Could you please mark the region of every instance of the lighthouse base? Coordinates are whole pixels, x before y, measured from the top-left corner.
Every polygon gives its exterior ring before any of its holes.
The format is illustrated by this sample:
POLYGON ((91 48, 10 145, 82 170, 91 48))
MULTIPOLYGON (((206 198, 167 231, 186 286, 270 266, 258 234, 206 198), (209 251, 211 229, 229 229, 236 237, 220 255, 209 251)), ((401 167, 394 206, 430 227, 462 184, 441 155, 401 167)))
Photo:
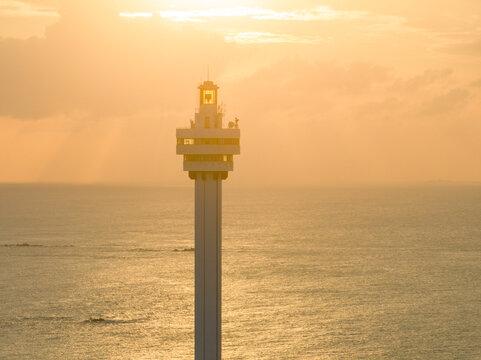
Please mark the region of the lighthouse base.
POLYGON ((188 174, 195 179, 195 360, 221 360, 221 230, 222 194, 222 179, 225 178, 223 172, 192 172, 188 174))

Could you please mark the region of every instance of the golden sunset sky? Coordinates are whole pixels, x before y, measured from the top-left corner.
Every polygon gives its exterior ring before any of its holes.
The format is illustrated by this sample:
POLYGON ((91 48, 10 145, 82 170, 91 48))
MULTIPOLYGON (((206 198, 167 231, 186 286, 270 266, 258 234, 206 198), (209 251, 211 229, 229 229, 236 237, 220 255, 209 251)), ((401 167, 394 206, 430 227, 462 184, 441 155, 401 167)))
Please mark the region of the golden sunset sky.
POLYGON ((144 0, 102 1, 46 0, 30 1, 0 0, 0 182, 134 183, 168 185, 189 185, 188 177, 182 170, 182 159, 175 155, 175 127, 188 126, 197 105, 197 85, 208 76, 220 86, 219 99, 226 104, 227 118, 240 117, 242 155, 236 158, 231 183, 241 185, 307 185, 444 181, 481 182, 481 0, 420 0, 176 1, 144 0))

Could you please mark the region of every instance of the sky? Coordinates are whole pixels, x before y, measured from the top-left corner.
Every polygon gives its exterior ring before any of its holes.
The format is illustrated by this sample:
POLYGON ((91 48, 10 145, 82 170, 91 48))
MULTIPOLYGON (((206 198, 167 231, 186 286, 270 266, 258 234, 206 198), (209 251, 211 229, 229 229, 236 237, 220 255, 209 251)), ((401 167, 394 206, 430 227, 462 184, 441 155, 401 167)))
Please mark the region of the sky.
POLYGON ((175 154, 175 128, 188 126, 198 104, 197 87, 208 76, 220 86, 219 97, 225 104, 227 119, 240 118, 242 155, 235 157, 234 172, 228 179, 233 185, 314 186, 342 184, 379 184, 423 182, 481 182, 481 0, 405 0, 247 1, 75 0, 0 0, 0 182, 120 183, 171 186, 191 184, 182 168, 182 158, 175 154))

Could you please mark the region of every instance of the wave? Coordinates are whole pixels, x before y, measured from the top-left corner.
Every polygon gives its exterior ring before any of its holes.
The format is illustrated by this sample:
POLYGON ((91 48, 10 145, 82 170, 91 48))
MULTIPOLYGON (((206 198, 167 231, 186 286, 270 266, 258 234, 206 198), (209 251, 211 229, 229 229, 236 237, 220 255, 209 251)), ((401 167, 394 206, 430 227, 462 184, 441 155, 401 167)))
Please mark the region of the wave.
POLYGON ((155 248, 134 248, 127 251, 136 252, 159 252, 164 251, 166 250, 155 248))
POLYGON ((26 243, 9 244, 5 244, 2 246, 7 247, 42 247, 45 245, 37 244, 31 244, 24 242, 26 243))
MULTIPOLYGON (((152 248, 133 248, 135 249, 130 249, 127 251, 136 252, 161 252, 166 251, 166 249, 152 248)), ((196 249, 194 247, 191 247, 187 248, 176 248, 171 251, 178 252, 188 252, 193 251, 196 249)))
POLYGON ((125 324, 142 322, 148 320, 146 319, 127 319, 129 320, 123 319, 110 319, 102 317, 90 317, 89 319, 82 321, 82 323, 97 324, 125 324))
POLYGON ((74 247, 74 245, 51 245, 35 244, 31 244, 24 242, 25 243, 8 244, 4 244, 3 247, 53 247, 57 248, 74 247))
MULTIPOLYGON (((113 319, 101 316, 91 316, 87 319, 80 322, 82 323, 97 324, 125 324, 143 322, 148 320, 147 318, 131 319, 113 319)), ((33 316, 25 315, 27 316, 18 317, 11 320, 11 322, 26 321, 44 321, 48 322, 53 321, 75 321, 74 317, 70 316, 49 315, 45 315, 33 316)))
POLYGON ((52 315, 49 315, 45 316, 25 316, 22 318, 23 320, 32 321, 57 321, 66 320, 70 320, 73 318, 70 316, 62 316, 52 315))
POLYGON ((193 247, 189 247, 191 248, 175 249, 172 251, 176 252, 188 252, 195 251, 195 248, 193 247))

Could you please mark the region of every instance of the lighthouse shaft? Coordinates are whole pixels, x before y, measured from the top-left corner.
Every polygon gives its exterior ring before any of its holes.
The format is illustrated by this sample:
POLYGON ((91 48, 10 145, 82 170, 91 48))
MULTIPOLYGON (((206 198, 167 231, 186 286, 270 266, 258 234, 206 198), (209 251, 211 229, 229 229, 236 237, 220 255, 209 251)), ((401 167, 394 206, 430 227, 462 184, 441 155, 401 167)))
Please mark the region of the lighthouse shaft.
POLYGON ((221 237, 222 179, 220 174, 214 172, 198 173, 195 182, 195 356, 195 360, 221 359, 221 254, 222 244, 221 237))

